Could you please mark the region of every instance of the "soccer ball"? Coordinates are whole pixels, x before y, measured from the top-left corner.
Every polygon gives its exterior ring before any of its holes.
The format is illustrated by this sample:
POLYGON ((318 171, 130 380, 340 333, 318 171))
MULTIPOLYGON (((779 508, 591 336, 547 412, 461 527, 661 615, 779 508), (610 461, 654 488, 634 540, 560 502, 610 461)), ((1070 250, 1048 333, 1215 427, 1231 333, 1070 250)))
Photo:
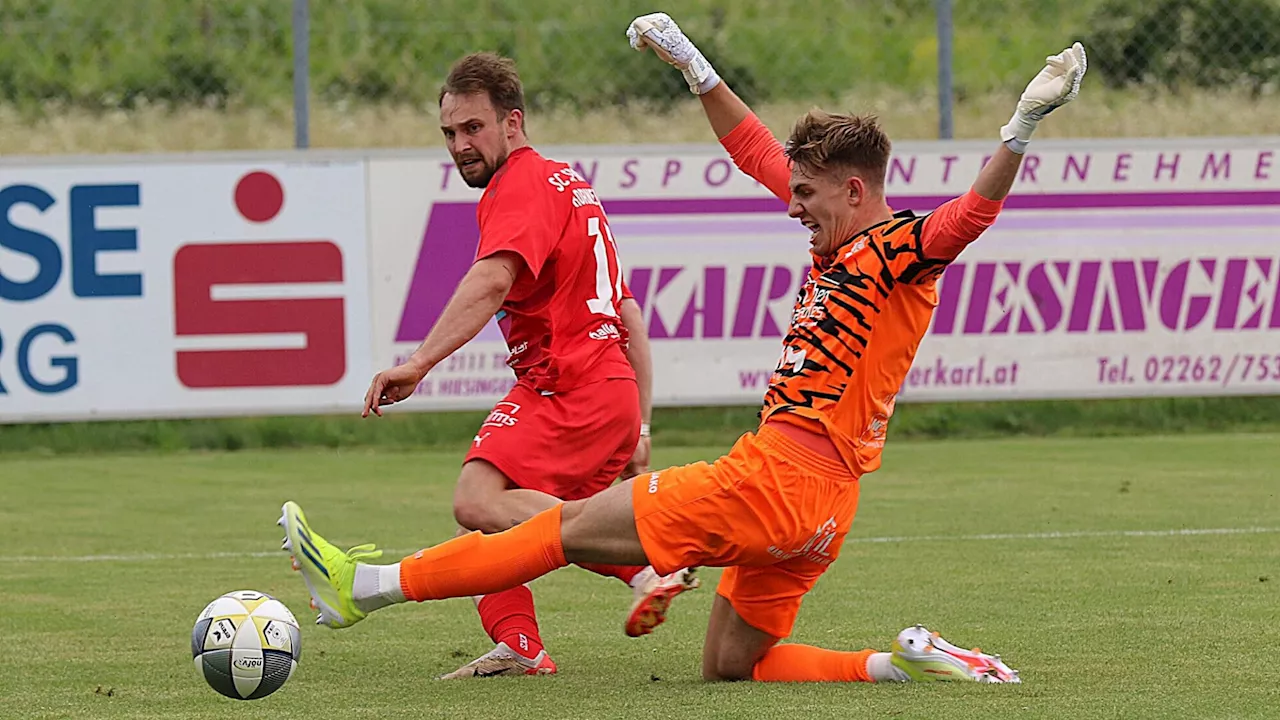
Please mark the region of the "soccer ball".
POLYGON ((282 602, 266 594, 249 590, 242 590, 224 594, 207 605, 196 621, 192 634, 192 652, 196 670, 213 689, 230 698, 248 700, 262 698, 278 690, 291 676, 300 658, 300 630, 295 617, 282 602))

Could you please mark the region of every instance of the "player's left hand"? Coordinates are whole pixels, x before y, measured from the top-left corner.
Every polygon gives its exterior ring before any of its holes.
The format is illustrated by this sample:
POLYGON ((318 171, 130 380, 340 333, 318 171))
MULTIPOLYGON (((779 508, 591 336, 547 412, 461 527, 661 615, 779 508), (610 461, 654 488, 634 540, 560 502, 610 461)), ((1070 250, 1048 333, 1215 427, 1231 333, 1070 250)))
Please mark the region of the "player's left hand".
POLYGON ((630 478, 646 473, 650 472, 651 437, 647 436, 641 436, 636 449, 631 459, 626 466, 623 477, 630 478))
POLYGON ((1001 139, 1005 142, 1013 141, 1020 146, 1012 148, 1016 151, 1023 149, 1040 121, 1053 111, 1075 99, 1087 70, 1087 56, 1081 43, 1077 42, 1057 55, 1046 57, 1046 64, 1027 86, 1020 98, 1014 115, 1008 124, 1001 128, 1001 139))
POLYGON ((366 395, 361 417, 368 417, 370 412, 382 417, 381 407, 404 400, 411 396, 426 373, 413 363, 405 363, 379 373, 372 380, 366 395))

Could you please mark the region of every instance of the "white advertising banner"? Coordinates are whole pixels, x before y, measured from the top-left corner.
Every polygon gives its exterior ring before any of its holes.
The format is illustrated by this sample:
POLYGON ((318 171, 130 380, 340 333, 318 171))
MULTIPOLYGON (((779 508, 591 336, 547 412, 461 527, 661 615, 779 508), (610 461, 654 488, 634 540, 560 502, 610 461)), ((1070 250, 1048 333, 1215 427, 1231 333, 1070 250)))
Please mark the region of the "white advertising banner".
MULTIPOLYGON (((1249 139, 1036 141, 1000 220, 942 276, 939 308, 899 397, 904 401, 1280 393, 1280 145, 1274 137, 1249 139)), ((718 145, 667 147, 545 148, 543 154, 573 164, 602 197, 631 289, 644 308, 655 359, 655 403, 666 405, 758 403, 778 357, 794 299, 808 266, 807 233, 766 190, 736 170, 718 145)), ((478 237, 474 208, 481 192, 464 186, 445 153, 370 160, 369 175, 374 362, 384 367, 407 355, 424 339, 473 257, 478 237)), ((892 207, 926 212, 967 190, 994 144, 987 142, 897 144, 887 190, 892 207)), ((492 322, 476 340, 432 372, 408 406, 418 409, 488 407, 513 383, 504 341, 492 322)))
POLYGON ((334 162, 140 160, 113 163, 0 165, 0 422, 235 414, 279 414, 358 410, 371 371, 364 160, 334 162))

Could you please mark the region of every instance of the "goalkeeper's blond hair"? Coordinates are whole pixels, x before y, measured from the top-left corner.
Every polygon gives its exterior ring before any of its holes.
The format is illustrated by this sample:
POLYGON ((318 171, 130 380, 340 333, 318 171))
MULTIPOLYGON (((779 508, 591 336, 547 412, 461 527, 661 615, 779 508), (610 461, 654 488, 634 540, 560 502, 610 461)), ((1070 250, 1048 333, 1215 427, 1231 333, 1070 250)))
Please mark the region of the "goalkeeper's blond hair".
POLYGON ((890 141, 879 125, 875 115, 834 114, 814 108, 797 120, 785 148, 786 156, 808 175, 832 172, 852 171, 862 176, 864 180, 880 188, 884 186, 891 149, 890 141))

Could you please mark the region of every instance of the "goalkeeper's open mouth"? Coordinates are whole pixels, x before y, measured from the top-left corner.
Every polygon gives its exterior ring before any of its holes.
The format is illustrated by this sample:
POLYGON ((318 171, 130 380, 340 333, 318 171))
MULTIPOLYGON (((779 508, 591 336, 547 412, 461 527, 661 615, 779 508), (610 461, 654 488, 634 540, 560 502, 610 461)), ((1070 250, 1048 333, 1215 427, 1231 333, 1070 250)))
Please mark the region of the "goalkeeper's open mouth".
POLYGON ((818 234, 822 227, 817 223, 811 220, 802 220, 801 224, 811 231, 810 240, 810 244, 812 245, 816 244, 818 234))

